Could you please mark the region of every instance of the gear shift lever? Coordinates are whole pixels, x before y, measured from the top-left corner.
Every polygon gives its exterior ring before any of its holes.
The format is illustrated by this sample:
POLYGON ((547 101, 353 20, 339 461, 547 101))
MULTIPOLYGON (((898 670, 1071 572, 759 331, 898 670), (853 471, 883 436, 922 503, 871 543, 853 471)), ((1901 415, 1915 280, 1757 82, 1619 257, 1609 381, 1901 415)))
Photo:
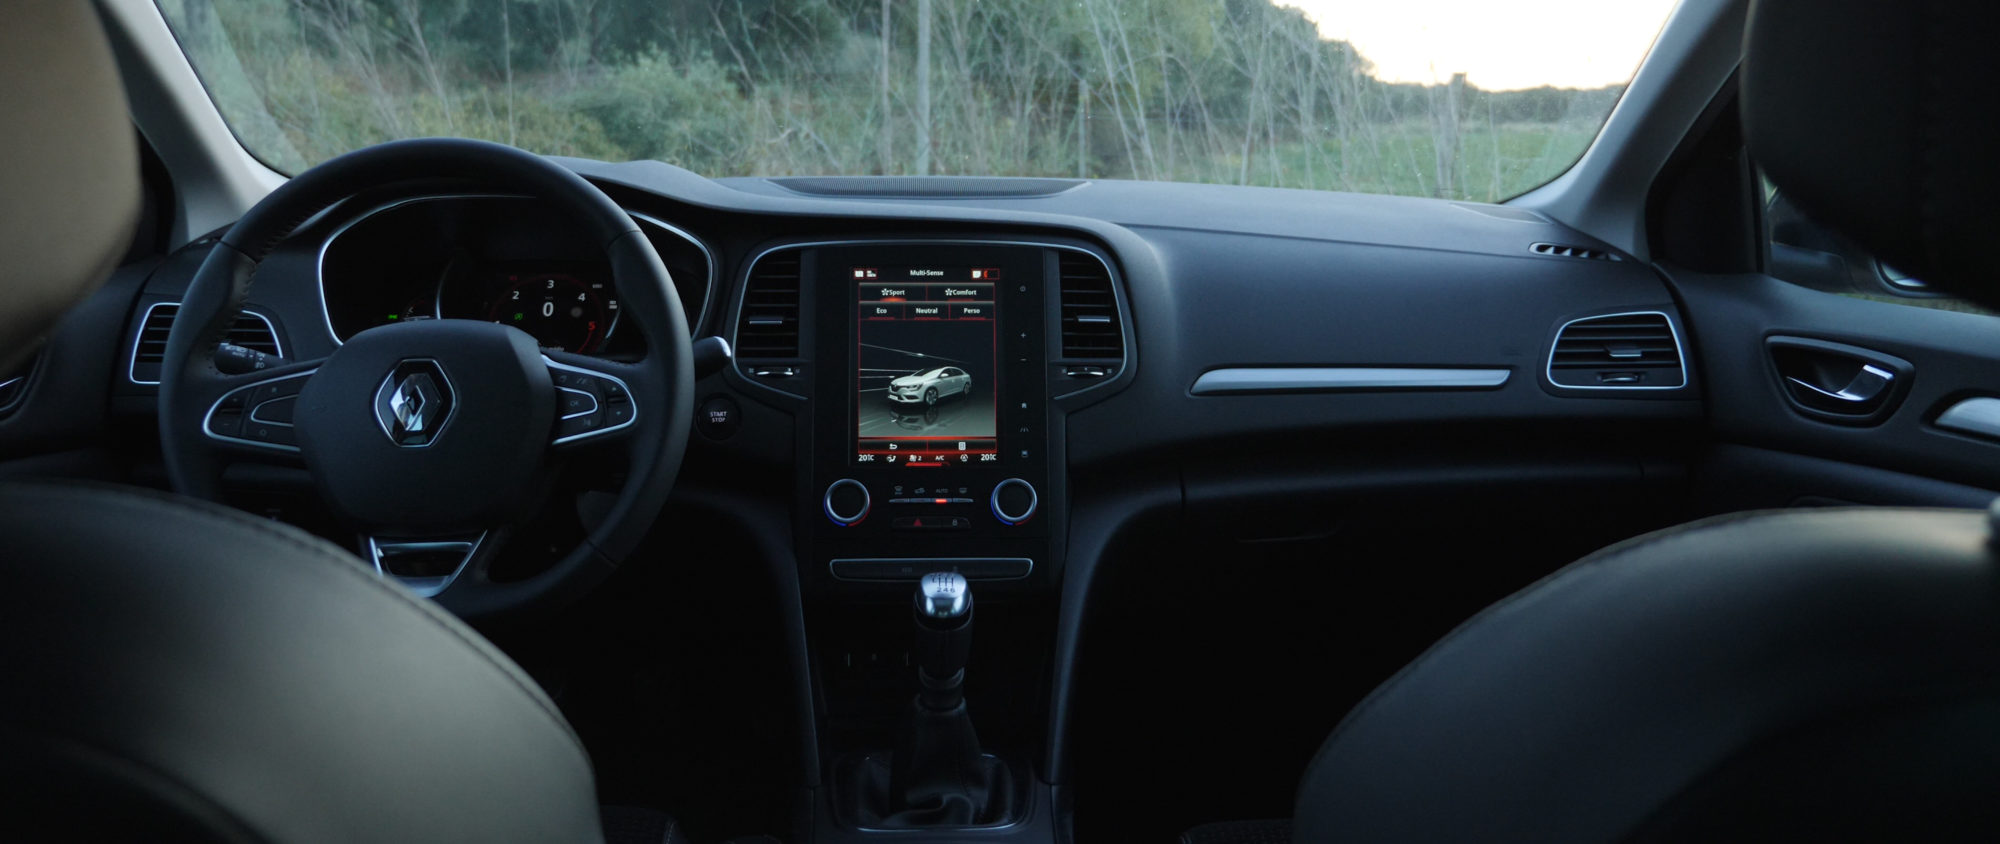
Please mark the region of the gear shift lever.
POLYGON ((913 654, 920 686, 885 770, 865 763, 850 779, 843 802, 854 807, 857 825, 867 828, 907 829, 935 827, 992 826, 1006 823, 1019 816, 1020 792, 1006 763, 983 752, 964 703, 964 683, 971 642, 973 599, 966 577, 952 571, 928 574, 920 580, 913 606, 916 635, 913 654))
POLYGON ((962 704, 965 669, 970 650, 973 606, 968 580, 956 572, 935 572, 922 577, 915 598, 916 641, 915 654, 920 685, 918 705, 932 712, 949 712, 962 704))

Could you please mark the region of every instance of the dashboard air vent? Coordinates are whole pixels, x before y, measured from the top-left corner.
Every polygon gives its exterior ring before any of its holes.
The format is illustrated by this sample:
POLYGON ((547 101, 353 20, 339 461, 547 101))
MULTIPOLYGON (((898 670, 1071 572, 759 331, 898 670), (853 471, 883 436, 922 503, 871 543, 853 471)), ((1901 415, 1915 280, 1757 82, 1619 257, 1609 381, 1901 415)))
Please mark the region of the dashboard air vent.
POLYGON ((796 359, 800 350, 800 251, 786 250, 763 255, 750 270, 736 333, 735 357, 750 360, 796 359))
POLYGON ((1124 354, 1121 326, 1113 284, 1108 267, 1093 254, 1064 250, 1059 255, 1062 356, 1067 359, 1110 361, 1122 361, 1124 354))
POLYGON ((1674 325, 1664 312, 1633 312, 1580 319, 1564 324, 1557 333, 1548 367, 1548 378, 1555 386, 1584 389, 1676 389, 1686 385, 1685 359, 1674 325))
MULTIPOLYGON (((178 303, 155 303, 145 312, 135 345, 129 375, 131 381, 140 384, 157 384, 170 332, 179 307, 178 303)), ((226 338, 227 343, 282 358, 282 350, 273 324, 260 314, 244 310, 229 327, 226 338)))
POLYGON ((1531 244, 1530 249, 1533 253, 1546 256, 1608 261, 1623 261, 1620 256, 1605 250, 1586 247, 1540 242, 1531 244))

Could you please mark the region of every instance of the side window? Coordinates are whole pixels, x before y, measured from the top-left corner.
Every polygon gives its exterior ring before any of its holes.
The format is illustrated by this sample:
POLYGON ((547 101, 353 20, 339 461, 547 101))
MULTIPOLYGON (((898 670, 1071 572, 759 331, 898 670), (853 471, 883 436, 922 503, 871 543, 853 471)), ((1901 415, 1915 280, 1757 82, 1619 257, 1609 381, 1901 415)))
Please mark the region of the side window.
POLYGON ((1956 298, 1880 262, 1849 238, 1810 219, 1766 180, 1760 180, 1763 188, 1765 232, 1767 243, 1766 273, 1783 281, 1835 294, 1912 306, 1960 312, 1994 315, 1992 311, 1956 298))

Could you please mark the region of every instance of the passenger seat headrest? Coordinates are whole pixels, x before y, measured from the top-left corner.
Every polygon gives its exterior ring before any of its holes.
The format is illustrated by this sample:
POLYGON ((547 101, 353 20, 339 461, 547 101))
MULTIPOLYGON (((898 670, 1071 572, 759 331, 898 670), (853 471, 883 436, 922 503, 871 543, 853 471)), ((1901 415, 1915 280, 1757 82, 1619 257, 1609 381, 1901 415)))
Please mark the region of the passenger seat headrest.
POLYGON ((141 199, 137 142, 118 71, 94 4, 85 0, 6 0, 0 3, 0 298, 0 372, 7 372, 38 347, 58 318, 102 282, 128 248, 138 217, 141 199))

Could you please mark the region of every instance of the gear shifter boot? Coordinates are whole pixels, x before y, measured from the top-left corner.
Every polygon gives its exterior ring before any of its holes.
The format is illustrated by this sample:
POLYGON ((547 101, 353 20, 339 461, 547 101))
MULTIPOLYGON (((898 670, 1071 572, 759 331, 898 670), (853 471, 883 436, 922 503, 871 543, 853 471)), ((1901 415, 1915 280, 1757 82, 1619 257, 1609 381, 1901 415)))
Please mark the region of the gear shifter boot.
POLYGON ((1012 782, 1004 762, 981 753, 978 740, 963 703, 947 711, 934 711, 921 704, 914 705, 892 761, 890 791, 900 809, 895 815, 916 825, 988 825, 1008 821, 1012 782))

